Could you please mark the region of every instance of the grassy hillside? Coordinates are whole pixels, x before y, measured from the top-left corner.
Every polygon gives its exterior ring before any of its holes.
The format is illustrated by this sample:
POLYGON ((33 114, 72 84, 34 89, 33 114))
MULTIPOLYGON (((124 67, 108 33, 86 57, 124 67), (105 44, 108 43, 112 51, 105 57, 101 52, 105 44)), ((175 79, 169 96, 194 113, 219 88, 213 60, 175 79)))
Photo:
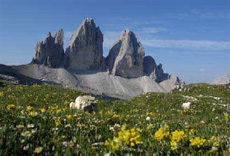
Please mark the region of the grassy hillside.
POLYGON ((78 154, 89 155, 111 153, 122 154, 126 153, 143 154, 150 154, 154 153, 175 155, 179 153, 203 154, 230 154, 230 123, 229 119, 230 109, 230 85, 215 86, 204 84, 187 85, 185 88, 165 94, 161 93, 149 93, 135 98, 126 102, 118 101, 98 100, 98 112, 90 114, 86 112, 80 112, 69 109, 69 103, 75 100, 79 95, 83 95, 83 93, 70 89, 66 89, 61 87, 46 85, 35 85, 29 86, 15 85, 0 81, 0 155, 39 154, 78 154), (183 109, 182 104, 186 102, 191 102, 191 109, 183 109))

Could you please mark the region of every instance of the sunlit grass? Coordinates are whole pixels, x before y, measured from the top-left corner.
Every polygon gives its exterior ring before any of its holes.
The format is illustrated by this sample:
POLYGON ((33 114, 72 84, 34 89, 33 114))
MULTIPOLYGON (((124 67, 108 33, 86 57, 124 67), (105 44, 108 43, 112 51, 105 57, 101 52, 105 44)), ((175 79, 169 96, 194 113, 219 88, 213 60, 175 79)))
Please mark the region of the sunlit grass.
POLYGON ((98 99, 98 112, 92 114, 69 109, 69 104, 79 96, 84 94, 77 91, 56 86, 44 85, 34 85, 30 86, 14 85, 9 83, 1 82, 0 95, 0 155, 45 154, 78 154, 89 155, 111 153, 121 154, 128 153, 145 154, 149 153, 174 154, 180 153, 203 154, 211 153, 218 154, 229 154, 230 146, 230 124, 229 120, 230 108, 230 85, 214 86, 203 84, 188 85, 181 90, 175 90, 171 93, 150 93, 137 97, 126 102, 120 101, 111 101, 98 99), (185 102, 191 102, 191 109, 183 109, 181 105, 185 102))

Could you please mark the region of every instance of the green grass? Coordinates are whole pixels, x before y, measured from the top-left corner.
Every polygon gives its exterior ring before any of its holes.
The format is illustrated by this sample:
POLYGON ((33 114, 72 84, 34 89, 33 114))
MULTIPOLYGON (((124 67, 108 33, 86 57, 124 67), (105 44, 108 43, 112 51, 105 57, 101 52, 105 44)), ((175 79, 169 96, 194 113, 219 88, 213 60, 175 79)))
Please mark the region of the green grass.
POLYGON ((206 154, 211 154, 215 155, 220 154, 229 154, 230 147, 230 124, 228 115, 230 114, 230 85, 225 85, 217 86, 205 84, 194 84, 185 86, 182 90, 174 90, 170 93, 165 94, 161 93, 148 93, 132 99, 126 102, 120 101, 111 101, 98 99, 98 112, 92 114, 69 109, 69 103, 73 101, 80 95, 84 95, 83 93, 70 89, 66 89, 61 87, 48 85, 34 85, 30 86, 16 85, 1 81, 0 82, 0 155, 14 155, 49 154, 53 155, 74 154, 90 155, 110 153, 119 154, 129 153, 140 154, 154 154, 152 153, 176 155, 181 153, 197 155, 206 154), (177 142, 177 148, 173 150, 171 143, 173 138, 171 133, 176 130, 182 131, 187 135, 177 142), (205 139, 201 146, 192 145, 191 139, 198 137, 205 139), (182 103, 191 101, 191 109, 185 110, 181 107, 182 103), (165 129, 158 141, 155 134, 161 127, 165 129), (216 136, 216 140, 210 140, 211 136, 216 136), (188 98, 182 96, 189 96, 197 99, 188 98), (150 121, 145 120, 150 116, 150 121))

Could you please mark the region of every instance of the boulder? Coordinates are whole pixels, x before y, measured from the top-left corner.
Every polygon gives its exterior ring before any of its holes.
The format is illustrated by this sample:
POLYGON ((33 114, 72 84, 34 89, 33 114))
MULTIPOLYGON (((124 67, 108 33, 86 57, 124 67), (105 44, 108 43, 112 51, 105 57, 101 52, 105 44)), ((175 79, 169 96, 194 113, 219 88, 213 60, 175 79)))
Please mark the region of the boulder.
POLYGON ((121 35, 119 40, 115 42, 115 43, 109 51, 109 54, 106 59, 106 63, 109 69, 110 73, 119 76, 126 78, 134 78, 138 77, 143 76, 143 58, 145 53, 141 44, 137 39, 134 33, 128 29, 121 31, 121 35))
POLYGON ((90 112, 97 111, 97 100, 96 102, 95 97, 89 96, 80 96, 76 98, 75 102, 71 102, 70 104, 70 108, 73 109, 81 110, 90 112))
POLYGON ((104 65, 103 48, 103 35, 99 27, 96 27, 94 20, 90 18, 86 18, 80 26, 72 35, 67 47, 65 55, 64 66, 69 69, 80 70, 93 70, 102 69, 104 65))
POLYGON ((64 33, 62 29, 61 28, 53 37, 50 32, 47 35, 44 41, 38 41, 35 48, 35 55, 32 60, 32 63, 39 64, 43 64, 48 66, 49 67, 53 68, 57 68, 61 66, 63 59, 64 54, 63 45, 63 41, 64 33))

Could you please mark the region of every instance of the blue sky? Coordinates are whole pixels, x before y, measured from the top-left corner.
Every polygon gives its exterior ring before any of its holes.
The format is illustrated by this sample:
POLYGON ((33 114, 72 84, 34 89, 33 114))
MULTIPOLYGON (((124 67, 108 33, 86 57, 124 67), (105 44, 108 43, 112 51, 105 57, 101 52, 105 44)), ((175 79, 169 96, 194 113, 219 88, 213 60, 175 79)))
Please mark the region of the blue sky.
POLYGON ((54 32, 61 28, 65 30, 65 46, 67 43, 72 33, 86 17, 90 17, 94 19, 96 24, 100 27, 104 35, 104 55, 106 56, 110 47, 114 41, 118 39, 120 32, 124 29, 129 28, 134 32, 143 45, 145 50, 146 55, 152 55, 157 63, 162 63, 166 72, 174 73, 188 83, 203 82, 211 82, 216 77, 225 73, 230 72, 230 0, 0 0, 0 63, 9 64, 24 64, 30 62, 34 54, 34 48, 37 40, 43 40, 48 31, 54 32))

